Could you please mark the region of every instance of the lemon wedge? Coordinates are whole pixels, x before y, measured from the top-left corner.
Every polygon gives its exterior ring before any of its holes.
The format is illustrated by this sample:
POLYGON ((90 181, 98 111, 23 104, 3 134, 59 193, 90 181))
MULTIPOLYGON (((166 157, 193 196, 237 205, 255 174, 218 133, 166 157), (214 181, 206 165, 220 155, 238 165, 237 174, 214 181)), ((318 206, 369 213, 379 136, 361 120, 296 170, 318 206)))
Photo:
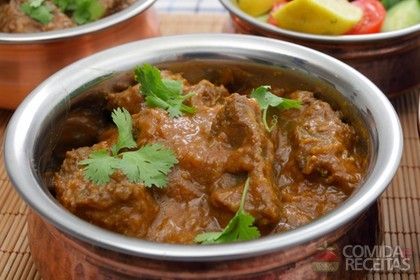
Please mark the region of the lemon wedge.
POLYGON ((271 9, 273 5, 275 0, 237 0, 237 5, 238 3, 239 8, 248 14, 254 16, 258 16, 262 15, 266 13, 271 9))
POLYGON ((327 35, 338 35, 346 33, 348 31, 362 19, 363 11, 358 7, 351 4, 345 0, 293 0, 281 8, 273 15, 279 27, 300 32, 327 35))

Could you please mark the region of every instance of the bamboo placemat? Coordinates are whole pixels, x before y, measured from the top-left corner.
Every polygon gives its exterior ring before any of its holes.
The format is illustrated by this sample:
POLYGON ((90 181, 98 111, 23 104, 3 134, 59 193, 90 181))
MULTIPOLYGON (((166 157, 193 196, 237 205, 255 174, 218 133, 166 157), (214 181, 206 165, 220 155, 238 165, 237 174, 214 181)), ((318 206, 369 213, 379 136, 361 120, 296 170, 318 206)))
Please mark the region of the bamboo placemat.
MULTIPOLYGON (((374 273, 369 275, 368 279, 386 279, 390 280, 403 279, 420 279, 420 152, 420 142, 417 127, 417 107, 419 103, 420 88, 393 101, 403 126, 405 147, 401 165, 391 185, 381 197, 382 227, 384 231, 384 245, 397 246, 404 248, 410 248, 413 252, 412 269, 407 273, 374 273)), ((3 160, 0 164, 0 280, 13 279, 41 279, 32 261, 26 237, 26 225, 25 218, 27 211, 25 204, 16 193, 6 175, 3 160)), ((201 32, 221 32, 227 15, 193 15, 189 14, 181 15, 165 14, 161 16, 162 35, 201 32)), ((0 110, 0 143, 3 143, 4 130, 12 112, 0 110)), ((1 146, 0 155, 3 158, 3 150, 1 146)))

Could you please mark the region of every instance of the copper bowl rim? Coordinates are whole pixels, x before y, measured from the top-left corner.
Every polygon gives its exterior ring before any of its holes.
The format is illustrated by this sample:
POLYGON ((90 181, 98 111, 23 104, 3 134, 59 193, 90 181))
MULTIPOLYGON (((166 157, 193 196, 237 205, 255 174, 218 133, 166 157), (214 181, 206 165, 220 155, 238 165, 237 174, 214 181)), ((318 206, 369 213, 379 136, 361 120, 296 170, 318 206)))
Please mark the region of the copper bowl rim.
POLYGON ((59 30, 33 33, 8 33, 0 32, 0 44, 12 44, 39 43, 58 40, 75 37, 99 31, 129 19, 149 8, 156 0, 138 0, 128 7, 118 12, 94 22, 71 28, 59 30))
POLYGON ((308 41, 315 41, 327 43, 352 43, 372 41, 384 41, 418 33, 420 34, 420 23, 403 29, 387 32, 371 34, 355 35, 340 35, 336 36, 311 34, 287 30, 258 20, 254 17, 248 14, 243 11, 232 2, 235 0, 219 0, 224 7, 228 10, 230 14, 235 16, 258 29, 273 34, 278 34, 279 36, 283 36, 300 39, 308 41))
POLYGON ((346 224, 351 222, 371 205, 387 187, 397 170, 402 154, 403 141, 401 125, 392 104, 376 86, 356 70, 336 59, 314 50, 290 43, 263 37, 229 34, 196 34, 155 38, 134 42, 100 52, 72 64, 61 70, 39 85, 23 102, 15 112, 8 125, 4 145, 4 159, 7 172, 15 188, 29 205, 44 218, 54 226, 76 238, 97 246, 125 254, 154 259, 178 261, 214 261, 238 259, 267 254, 310 242, 329 233, 346 224), (157 63, 198 58, 219 58, 257 63, 297 69, 326 81, 335 86, 360 111, 372 135, 373 156, 371 169, 359 189, 337 208, 317 220, 293 230, 247 242, 208 246, 166 244, 132 238, 103 229, 87 222, 72 214, 56 201, 46 187, 38 171, 37 150, 42 138, 41 133, 49 129, 57 115, 68 109, 68 101, 82 93, 80 87, 111 73, 131 69, 140 63, 157 63))

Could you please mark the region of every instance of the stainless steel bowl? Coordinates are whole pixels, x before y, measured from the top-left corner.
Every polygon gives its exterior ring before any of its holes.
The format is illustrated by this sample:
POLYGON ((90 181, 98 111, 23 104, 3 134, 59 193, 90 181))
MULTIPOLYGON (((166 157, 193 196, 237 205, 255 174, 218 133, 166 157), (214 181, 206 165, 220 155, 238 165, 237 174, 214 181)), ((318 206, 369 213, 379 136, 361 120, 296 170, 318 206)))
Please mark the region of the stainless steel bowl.
POLYGON ((231 30, 239 33, 259 35, 284 40, 312 48, 323 52, 349 64, 365 75, 379 87, 387 95, 391 97, 402 93, 411 88, 420 86, 420 41, 420 24, 403 29, 390 32, 361 35, 349 35, 333 36, 310 34, 292 31, 280 28, 267 23, 262 22, 242 11, 237 5, 235 0, 219 0, 229 12, 231 17, 231 30))
POLYGON ((0 108, 7 108, 12 109, 16 108, 26 95, 32 91, 38 84, 55 72, 67 65, 77 60, 104 49, 128 42, 159 35, 159 26, 156 14, 150 7, 156 0, 138 0, 128 8, 109 16, 94 22, 73 28, 47 32, 17 34, 5 33, 0 33, 0 108))
POLYGON ((354 69, 335 59, 316 51, 289 43, 259 37, 240 35, 217 35, 203 34, 156 38, 128 44, 104 51, 77 62, 56 73, 35 89, 24 101, 17 110, 9 123, 5 144, 5 159, 7 171, 15 187, 26 202, 45 220, 71 238, 101 248, 127 256, 152 260, 162 260, 174 262, 213 262, 247 258, 290 250, 318 240, 352 222, 373 204, 390 182, 399 164, 402 151, 402 133, 398 118, 390 102, 376 86, 354 69), (45 140, 43 132, 56 124, 57 117, 67 110, 71 100, 81 96, 83 91, 76 90, 99 77, 115 72, 131 69, 137 64, 146 63, 159 63, 171 61, 183 61, 198 58, 221 58, 228 61, 246 61, 258 65, 268 65, 296 69, 332 85, 359 111, 371 135, 373 151, 371 168, 362 186, 334 211, 306 225, 282 234, 268 236, 251 242, 202 247, 204 246, 159 244, 131 238, 102 229, 78 218, 62 207, 53 197, 42 182, 39 172, 39 156, 37 152, 45 140))

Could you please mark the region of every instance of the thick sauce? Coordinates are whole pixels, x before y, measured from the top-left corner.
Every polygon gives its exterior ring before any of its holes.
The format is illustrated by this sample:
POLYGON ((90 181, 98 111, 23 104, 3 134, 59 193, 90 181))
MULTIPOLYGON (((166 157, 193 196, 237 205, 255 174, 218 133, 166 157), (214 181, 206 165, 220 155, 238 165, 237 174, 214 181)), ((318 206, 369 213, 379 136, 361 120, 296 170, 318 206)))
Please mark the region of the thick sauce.
MULTIPOLYGON (((277 94, 302 101, 302 109, 270 110, 271 116, 277 118, 277 126, 270 133, 265 129, 261 119, 261 113, 257 102, 243 94, 229 92, 223 85, 217 86, 206 80, 191 84, 179 75, 164 71, 163 75, 183 81, 185 92, 194 92, 195 96, 189 101, 198 111, 193 115, 184 115, 172 120, 164 110, 147 107, 138 91, 138 84, 119 92, 106 93, 106 108, 126 107, 132 115, 136 142, 140 145, 159 142, 172 149, 175 153, 179 162, 169 174, 167 187, 163 189, 149 188, 129 182, 121 172, 114 173, 110 182, 102 187, 84 179, 83 168, 78 162, 87 158, 93 150, 110 147, 116 142, 117 132, 112 125, 97 125, 100 142, 92 146, 77 148, 67 152, 61 167, 53 176, 52 182, 57 199, 70 211, 89 222, 119 233, 153 241, 190 244, 198 233, 221 230, 232 217, 238 208, 245 180, 250 177, 250 186, 244 209, 255 217, 257 226, 263 234, 270 234, 295 228, 311 221, 330 211, 347 198, 362 181, 368 166, 366 139, 361 138, 353 126, 344 122, 341 112, 333 110, 329 104, 316 98, 310 91, 291 91, 273 88, 277 94)), ((82 123, 95 122, 88 114, 80 114, 82 123)))
MULTIPOLYGON (((70 14, 62 11, 56 4, 57 2, 46 0, 45 4, 49 9, 53 17, 49 23, 44 24, 30 17, 23 12, 21 6, 24 3, 29 1, 25 0, 0 0, 0 32, 13 33, 25 33, 49 31, 63 29, 77 26, 77 24, 70 14)), ((104 11, 103 17, 110 15, 127 7, 132 4, 135 0, 98 0, 99 6, 100 4, 104 11)))

